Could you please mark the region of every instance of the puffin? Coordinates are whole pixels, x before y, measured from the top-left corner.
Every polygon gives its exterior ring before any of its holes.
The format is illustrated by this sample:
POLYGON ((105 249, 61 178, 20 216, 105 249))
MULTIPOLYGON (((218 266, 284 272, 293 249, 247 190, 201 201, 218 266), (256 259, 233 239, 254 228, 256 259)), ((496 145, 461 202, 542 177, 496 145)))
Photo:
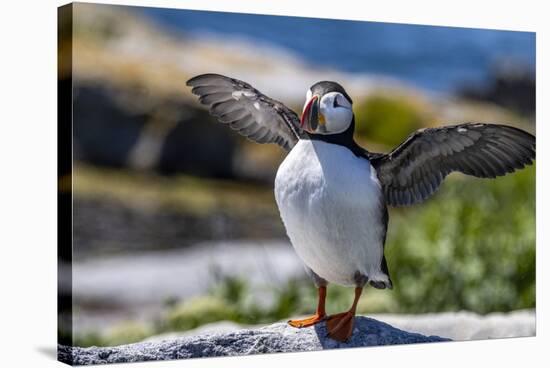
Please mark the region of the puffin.
POLYGON ((535 137, 526 131, 507 125, 481 123, 466 123, 421 129, 411 133, 402 143, 388 153, 370 152, 354 141, 355 119, 352 99, 340 84, 330 81, 320 81, 311 86, 307 92, 301 117, 282 103, 266 96, 246 82, 218 74, 197 75, 186 82, 191 91, 218 121, 257 143, 275 143, 288 152, 277 171, 274 184, 275 199, 288 237, 318 291, 318 301, 315 313, 307 318, 290 320, 288 324, 299 329, 325 321, 329 338, 345 343, 352 336, 357 305, 364 287, 369 285, 378 289, 392 289, 393 286, 384 252, 388 221, 388 206, 408 206, 420 203, 434 194, 446 176, 454 171, 480 178, 494 178, 531 165, 535 158, 535 137), (341 313, 327 315, 325 308, 327 286, 331 283, 355 288, 355 295, 351 308, 341 313))

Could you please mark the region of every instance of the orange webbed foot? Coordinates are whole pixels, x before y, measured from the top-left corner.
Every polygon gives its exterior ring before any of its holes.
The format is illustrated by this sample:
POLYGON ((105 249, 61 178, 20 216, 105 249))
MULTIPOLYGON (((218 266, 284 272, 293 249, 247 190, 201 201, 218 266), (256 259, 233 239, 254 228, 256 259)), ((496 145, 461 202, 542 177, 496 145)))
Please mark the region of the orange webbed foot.
POLYGON ((314 325, 325 320, 326 319, 326 315, 325 315, 316 314, 312 316, 304 319, 296 320, 289 320, 288 323, 291 326, 297 328, 309 327, 314 325))
POLYGON ((329 316, 326 323, 328 332, 328 336, 335 340, 342 342, 346 342, 351 336, 353 332, 354 322, 355 316, 353 312, 349 311, 347 312, 341 313, 329 316))

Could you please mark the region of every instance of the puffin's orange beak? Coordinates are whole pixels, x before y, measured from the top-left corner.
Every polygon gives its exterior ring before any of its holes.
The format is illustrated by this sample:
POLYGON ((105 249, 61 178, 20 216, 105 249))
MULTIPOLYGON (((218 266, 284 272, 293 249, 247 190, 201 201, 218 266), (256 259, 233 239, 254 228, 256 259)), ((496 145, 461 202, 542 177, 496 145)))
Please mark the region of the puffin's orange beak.
POLYGON ((301 127, 306 131, 312 133, 316 130, 319 122, 319 111, 318 96, 315 95, 309 100, 304 109, 303 113, 301 117, 301 127))

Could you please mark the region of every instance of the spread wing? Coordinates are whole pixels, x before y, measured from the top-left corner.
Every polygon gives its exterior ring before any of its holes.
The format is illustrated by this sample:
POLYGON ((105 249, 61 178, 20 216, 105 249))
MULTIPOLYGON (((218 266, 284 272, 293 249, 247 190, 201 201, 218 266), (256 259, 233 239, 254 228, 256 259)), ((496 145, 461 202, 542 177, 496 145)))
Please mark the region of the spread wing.
POLYGON ((455 171, 482 178, 492 178, 510 173, 532 163, 535 158, 535 137, 527 132, 513 127, 501 125, 470 123, 444 127, 421 129, 412 134, 400 145, 388 154, 373 154, 370 158, 372 164, 377 170, 388 205, 401 206, 418 203, 426 199, 434 193, 448 174, 455 171))
POLYGON ((290 150, 296 143, 303 133, 300 127, 300 121, 297 114, 283 104, 270 98, 243 81, 216 74, 202 74, 187 81, 187 85, 192 87, 192 93, 199 96, 199 101, 203 104, 208 106, 210 113, 222 123, 226 124, 244 136, 259 143, 276 143, 285 149, 290 150))

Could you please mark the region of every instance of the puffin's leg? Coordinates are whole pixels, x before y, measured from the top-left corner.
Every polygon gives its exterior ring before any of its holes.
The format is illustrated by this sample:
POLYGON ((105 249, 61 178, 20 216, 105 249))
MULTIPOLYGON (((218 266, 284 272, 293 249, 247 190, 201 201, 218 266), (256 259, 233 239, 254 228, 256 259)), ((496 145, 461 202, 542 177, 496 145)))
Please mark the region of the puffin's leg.
POLYGON ((298 320, 288 320, 289 325, 297 328, 308 327, 325 320, 326 316, 325 308, 326 290, 326 286, 318 286, 318 304, 316 312, 313 316, 304 319, 298 320))
POLYGON ((368 280, 367 276, 361 275, 358 271, 354 276, 356 282, 355 295, 353 303, 350 309, 346 312, 336 314, 327 317, 327 324, 328 336, 336 340, 343 342, 347 341, 352 336, 356 310, 358 302, 360 298, 364 286, 368 280))
POLYGON ((315 285, 318 289, 318 303, 316 312, 313 316, 300 320, 293 320, 287 321, 291 326, 299 328, 311 326, 322 321, 326 318, 325 306, 326 292, 327 281, 318 275, 312 270, 308 266, 304 265, 306 272, 312 279, 315 285))
POLYGON ((348 340, 352 335, 357 304, 362 293, 363 287, 355 287, 355 296, 354 301, 350 309, 346 312, 341 313, 333 315, 327 317, 327 324, 328 336, 336 340, 343 342, 348 340))

